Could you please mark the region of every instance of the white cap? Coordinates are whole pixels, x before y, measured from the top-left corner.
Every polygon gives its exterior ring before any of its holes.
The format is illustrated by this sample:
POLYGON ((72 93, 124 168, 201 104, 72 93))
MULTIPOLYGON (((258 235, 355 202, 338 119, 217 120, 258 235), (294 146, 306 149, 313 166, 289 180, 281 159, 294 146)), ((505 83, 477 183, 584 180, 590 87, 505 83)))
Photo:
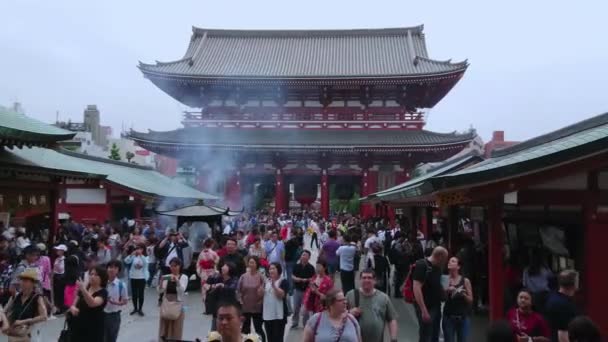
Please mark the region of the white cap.
POLYGON ((61 244, 59 245, 54 247, 54 249, 58 250, 67 251, 67 247, 63 244, 61 244))

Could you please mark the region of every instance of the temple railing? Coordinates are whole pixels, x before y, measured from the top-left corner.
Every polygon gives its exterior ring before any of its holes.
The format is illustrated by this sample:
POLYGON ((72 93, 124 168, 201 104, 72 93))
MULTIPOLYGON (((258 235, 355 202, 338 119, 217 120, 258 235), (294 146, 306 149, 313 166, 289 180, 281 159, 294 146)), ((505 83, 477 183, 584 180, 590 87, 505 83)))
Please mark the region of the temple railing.
POLYGON ((387 107, 369 108, 363 111, 361 108, 343 107, 315 108, 300 107, 296 108, 271 108, 249 107, 240 108, 230 107, 222 107, 220 108, 207 108, 203 111, 197 112, 188 111, 184 112, 184 122, 193 124, 202 122, 217 121, 240 122, 324 122, 328 123, 335 122, 363 122, 367 121, 374 122, 399 122, 423 124, 425 121, 425 113, 421 111, 415 112, 407 112, 398 107, 387 107))

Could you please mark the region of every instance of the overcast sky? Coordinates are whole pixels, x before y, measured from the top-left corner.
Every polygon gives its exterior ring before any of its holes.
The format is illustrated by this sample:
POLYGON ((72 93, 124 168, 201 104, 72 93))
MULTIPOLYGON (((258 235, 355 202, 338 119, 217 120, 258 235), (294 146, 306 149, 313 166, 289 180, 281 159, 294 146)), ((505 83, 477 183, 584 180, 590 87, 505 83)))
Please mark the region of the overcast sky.
POLYGON ((430 113, 427 129, 443 132, 468 129, 472 125, 486 141, 494 130, 505 130, 507 140, 526 139, 600 113, 608 111, 608 25, 605 17, 608 12, 608 2, 518 0, 502 1, 393 1, 317 0, 297 1, 275 0, 212 1, 194 0, 164 1, 115 0, 93 1, 71 0, 51 1, 1 0, 0 9, 0 104, 9 105, 16 100, 21 102, 29 115, 48 122, 54 121, 58 110, 61 120, 81 121, 86 104, 97 104, 102 113, 102 122, 120 130, 122 125, 140 130, 169 130, 180 127, 181 112, 185 107, 168 96, 143 77, 136 67, 139 60, 146 62, 175 60, 182 57, 189 41, 192 26, 216 28, 265 29, 323 29, 400 27, 424 24, 429 54, 434 59, 470 60, 470 66, 463 79, 430 113))

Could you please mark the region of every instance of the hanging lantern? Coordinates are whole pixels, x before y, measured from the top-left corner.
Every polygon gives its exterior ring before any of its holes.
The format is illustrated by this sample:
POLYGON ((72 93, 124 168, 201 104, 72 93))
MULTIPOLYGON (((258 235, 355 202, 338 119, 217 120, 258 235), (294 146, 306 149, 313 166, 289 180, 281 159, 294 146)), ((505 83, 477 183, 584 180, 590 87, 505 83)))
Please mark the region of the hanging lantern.
POLYGON ((352 184, 344 183, 338 183, 340 184, 336 184, 335 189, 336 197, 337 199, 346 201, 352 199, 354 195, 354 187, 352 184))
POLYGON ((297 182, 294 184, 295 198, 297 202, 303 205, 310 205, 316 200, 317 196, 317 184, 308 182, 297 182))

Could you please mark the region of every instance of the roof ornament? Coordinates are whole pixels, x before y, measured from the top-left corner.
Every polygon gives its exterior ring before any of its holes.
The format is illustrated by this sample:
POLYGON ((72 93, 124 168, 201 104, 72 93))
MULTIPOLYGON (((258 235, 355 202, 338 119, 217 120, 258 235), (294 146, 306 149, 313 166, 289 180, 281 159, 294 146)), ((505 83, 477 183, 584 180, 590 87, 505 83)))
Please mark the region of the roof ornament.
MULTIPOLYGON (((193 54, 189 58, 188 64, 189 66, 193 66, 194 62, 198 57, 198 55, 199 55, 204 42, 205 41, 207 36, 207 32, 205 31, 193 54)), ((194 38, 194 33, 193 36, 194 38)), ((195 38, 194 41, 196 40, 195 38)))
POLYGON ((415 66, 416 65, 418 64, 416 53, 414 47, 413 40, 411 32, 411 30, 408 30, 407 33, 407 43, 410 57, 415 66))

